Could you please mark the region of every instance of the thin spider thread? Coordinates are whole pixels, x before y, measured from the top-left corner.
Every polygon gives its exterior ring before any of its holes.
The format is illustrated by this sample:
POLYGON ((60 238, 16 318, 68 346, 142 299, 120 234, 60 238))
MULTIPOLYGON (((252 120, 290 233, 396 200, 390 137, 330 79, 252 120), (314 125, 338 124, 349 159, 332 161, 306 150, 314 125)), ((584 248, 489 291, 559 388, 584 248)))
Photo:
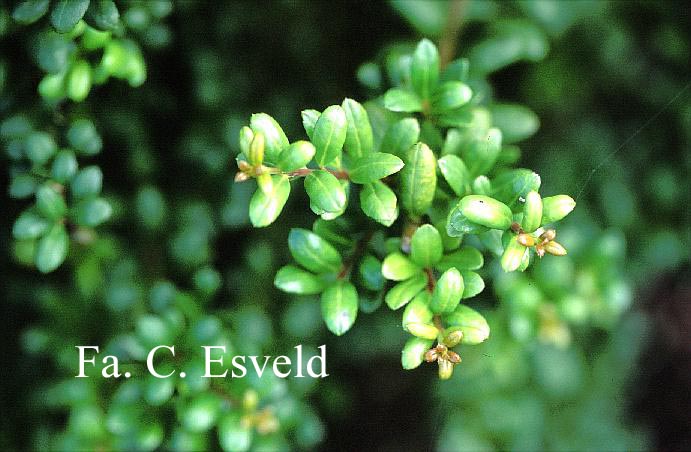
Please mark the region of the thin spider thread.
POLYGON ((651 117, 629 137, 615 150, 608 155, 590 171, 575 199, 576 202, 581 197, 594 174, 612 160, 612 158, 622 150, 628 144, 642 131, 647 127, 675 102, 691 85, 691 80, 678 92, 656 113, 651 117))

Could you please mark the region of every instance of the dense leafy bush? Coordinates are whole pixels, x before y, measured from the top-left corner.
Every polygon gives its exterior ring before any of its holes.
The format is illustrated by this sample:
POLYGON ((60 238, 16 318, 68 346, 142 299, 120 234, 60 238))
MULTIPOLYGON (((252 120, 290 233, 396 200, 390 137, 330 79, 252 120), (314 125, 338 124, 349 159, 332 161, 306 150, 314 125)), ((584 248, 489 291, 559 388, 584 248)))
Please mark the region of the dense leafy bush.
POLYGON ((635 288, 659 272, 688 262, 688 211, 677 207, 688 199, 684 173, 691 127, 686 88, 688 44, 681 20, 666 8, 585 2, 456 2, 399 1, 374 5, 273 4, 260 14, 248 4, 151 1, 26 0, 0 7, 0 131, 11 199, 3 224, 12 257, 5 292, 13 326, 7 347, 17 346, 19 379, 8 376, 2 403, 18 414, 3 421, 2 444, 8 448, 85 449, 267 450, 361 445, 363 441, 446 449, 640 449, 650 444, 647 433, 622 421, 621 403, 649 327, 645 316, 628 314, 635 288), (281 379, 271 375, 205 379, 200 345, 225 345, 230 355, 295 355, 298 342, 311 355, 327 342, 330 378, 281 379), (91 378, 76 379, 79 344, 97 344, 136 379, 101 379, 102 365, 86 369, 91 378), (186 372, 163 380, 146 374, 147 352, 160 344, 176 344, 175 368, 162 362, 161 373, 186 372), (610 114, 621 99, 634 99, 640 106, 626 121, 610 114), (660 28, 632 31, 647 13, 659 18, 660 28), (677 151, 651 168, 661 144, 677 151), (671 124, 670 133, 648 126, 662 115, 671 124), (637 85, 652 67, 655 83, 651 90, 637 85), (388 425, 399 411, 401 433, 388 425), (423 38, 409 36, 404 20, 423 38), (584 59, 595 62, 597 71, 583 65, 584 59))

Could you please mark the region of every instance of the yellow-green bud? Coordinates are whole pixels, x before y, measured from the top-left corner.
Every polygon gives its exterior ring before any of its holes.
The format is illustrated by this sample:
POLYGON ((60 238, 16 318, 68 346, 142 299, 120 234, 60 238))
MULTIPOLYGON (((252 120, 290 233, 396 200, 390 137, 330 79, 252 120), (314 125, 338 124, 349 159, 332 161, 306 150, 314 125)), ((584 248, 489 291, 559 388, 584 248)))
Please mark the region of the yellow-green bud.
POLYGON ((523 217, 522 226, 525 232, 532 233, 540 226, 542 220, 543 210, 543 203, 541 197, 537 191, 531 191, 526 196, 523 213, 524 213, 523 217))
POLYGON ((489 228, 502 230, 510 228, 512 223, 512 213, 510 208, 503 203, 490 197, 483 195, 470 195, 461 199, 458 205, 461 212, 466 218, 472 222, 489 228))

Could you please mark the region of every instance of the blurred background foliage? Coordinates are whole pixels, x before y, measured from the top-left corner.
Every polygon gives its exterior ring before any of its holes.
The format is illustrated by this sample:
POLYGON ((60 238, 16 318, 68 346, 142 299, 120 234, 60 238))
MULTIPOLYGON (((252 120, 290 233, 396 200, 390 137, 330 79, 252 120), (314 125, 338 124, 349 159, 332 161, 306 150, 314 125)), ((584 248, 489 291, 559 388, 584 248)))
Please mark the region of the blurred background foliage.
MULTIPOLYGON (((127 449, 279 448, 438 448, 444 450, 540 449, 619 450, 690 448, 689 351, 689 170, 691 166, 691 107, 689 90, 690 18, 684 2, 616 2, 580 1, 460 2, 398 0, 390 2, 274 2, 266 4, 227 2, 117 2, 125 38, 142 50, 147 82, 113 80, 92 88, 84 102, 55 107, 40 99, 36 90, 46 68, 37 59, 35 36, 49 24, 45 21, 23 27, 12 18, 15 1, 0 6, 0 124, 8 171, 4 171, 3 260, 2 448, 127 449), (579 205, 558 232, 570 255, 522 274, 505 274, 498 268, 485 268, 494 283, 478 297, 493 330, 489 341, 467 350, 453 380, 436 383, 434 366, 410 373, 400 369, 400 348, 406 337, 395 319, 377 312, 362 316, 355 329, 336 339, 323 327, 316 298, 286 296, 273 287, 273 274, 289 260, 285 243, 290 225, 310 227, 313 217, 304 214, 304 197, 291 200, 282 218, 268 230, 250 229, 246 209, 252 187, 232 183, 238 132, 253 111, 270 112, 292 136, 300 135, 300 109, 339 103, 345 95, 363 100, 382 93, 390 84, 383 69, 397 53, 407 51, 424 35, 469 58, 479 80, 488 74, 487 92, 497 102, 522 104, 537 113, 540 130, 522 144, 521 164, 542 174, 544 194, 570 193, 579 205), (32 249, 10 237, 14 220, 27 206, 17 191, 11 127, 18 114, 39 129, 61 138, 76 117, 92 120, 103 144, 101 153, 83 151, 79 165, 98 165, 103 171, 103 197, 113 209, 109 221, 86 239, 71 244, 67 262, 57 272, 40 276, 30 266, 32 249), (239 354, 287 352, 296 344, 327 345, 330 377, 324 380, 237 379, 210 383, 193 375, 200 364, 187 360, 190 377, 183 381, 133 379, 122 384, 97 378, 75 380, 76 344, 100 344, 108 351, 140 363, 146 346, 172 340, 184 350, 203 343, 226 344, 239 354)), ((506 133, 524 134, 494 110, 494 119, 506 133)))

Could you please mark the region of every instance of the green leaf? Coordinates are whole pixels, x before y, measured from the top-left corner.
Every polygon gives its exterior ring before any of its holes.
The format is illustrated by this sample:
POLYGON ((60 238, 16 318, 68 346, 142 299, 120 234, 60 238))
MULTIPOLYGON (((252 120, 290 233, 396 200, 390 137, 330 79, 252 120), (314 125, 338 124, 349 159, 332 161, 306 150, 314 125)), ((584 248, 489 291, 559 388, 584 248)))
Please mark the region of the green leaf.
POLYGON ((286 265, 279 270, 276 275, 274 281, 274 285, 279 289, 285 292, 303 295, 309 295, 321 293, 324 289, 323 282, 315 275, 299 268, 293 265, 286 265))
POLYGON ((321 114, 319 111, 312 109, 302 110, 301 114, 303 126, 310 140, 314 139, 313 138, 313 134, 316 123, 321 114))
POLYGON ((458 205, 456 205, 451 210, 447 219, 447 234, 451 237, 460 237, 466 234, 477 234, 485 232, 489 229, 484 226, 480 225, 469 220, 461 211, 458 205))
POLYGON ((359 273, 364 286, 368 289, 374 291, 380 291, 384 286, 384 278, 382 274, 382 263, 375 257, 371 255, 367 255, 363 259, 359 267, 359 273))
POLYGON ((218 438, 221 448, 226 452, 244 452, 250 449, 252 442, 252 430, 250 424, 243 421, 243 415, 239 412, 235 411, 227 414, 218 422, 218 438))
POLYGON ((468 78, 469 70, 469 62, 467 58, 460 58, 455 60, 448 64, 441 75, 441 81, 445 82, 452 81, 457 81, 466 82, 468 78))
POLYGON ((14 223, 12 230, 13 237, 17 240, 25 240, 36 239, 45 233, 50 228, 50 222, 39 215, 32 208, 21 213, 14 223))
POLYGON ((413 262, 418 265, 424 268, 432 268, 435 264, 441 260, 443 251, 442 240, 440 235, 436 228, 430 224, 426 224, 417 228, 412 237, 410 248, 411 250, 410 255, 413 262))
POLYGON ((293 143, 287 148, 282 151, 275 165, 283 171, 288 172, 296 170, 304 167, 311 161, 315 154, 316 150, 313 144, 307 141, 298 141, 293 143))
POLYGON ((376 181, 370 184, 365 184, 360 192, 360 204, 363 211, 367 216, 380 223, 386 226, 391 226, 398 216, 399 212, 395 193, 386 185, 380 181, 376 181))
POLYGON ((44 165, 54 155, 57 149, 57 146, 51 135, 45 132, 36 131, 30 133, 26 138, 24 142, 24 148, 27 156, 31 161, 37 165, 44 165))
POLYGON ((433 291, 430 306, 431 310, 435 313, 443 313, 453 311, 459 305, 464 289, 464 283, 462 275, 456 268, 453 267, 444 272, 437 282, 433 291))
POLYGON ((27 25, 36 21, 45 15, 48 10, 50 0, 25 0, 17 5, 12 12, 12 18, 21 24, 27 25))
POLYGON ((441 84, 435 92, 432 101, 433 108, 435 112, 447 112, 458 108, 468 103, 472 97, 472 90, 464 83, 457 81, 452 81, 441 84))
POLYGON ((86 12, 85 17, 85 21, 90 25, 98 30, 105 31, 113 30, 118 26, 120 14, 117 7, 113 1, 109 0, 91 0, 89 7, 86 12))
POLYGON ((461 271, 464 283, 464 287, 463 294, 462 298, 465 299, 473 297, 477 295, 483 291, 485 287, 484 281, 480 275, 474 272, 470 271, 461 271))
POLYGON ((107 201, 101 198, 94 198, 92 199, 84 200, 77 205, 76 212, 76 220, 78 224, 82 226, 93 227, 97 226, 108 220, 112 214, 112 207, 107 201))
POLYGON ((527 169, 516 169, 508 171, 502 173, 492 180, 492 197, 506 204, 510 207, 514 206, 520 197, 525 198, 530 191, 538 191, 541 184, 540 176, 532 171, 527 169))
POLYGON ((427 284, 427 279, 425 275, 421 273, 419 273, 407 280, 397 284, 386 293, 385 300, 386 303, 393 311, 405 305, 417 295, 427 284))
POLYGON ((499 155, 501 149, 502 137, 501 131, 496 128, 490 128, 487 133, 475 140, 469 145, 461 148, 461 156, 468 167, 471 174, 475 176, 482 174, 487 174, 493 167, 499 155))
POLYGON ((454 155, 446 155, 438 160, 438 165, 444 178, 457 196, 463 196, 467 191, 469 187, 469 174, 465 163, 458 157, 454 155))
POLYGON ((67 96, 72 100, 76 102, 81 102, 87 97, 91 87, 91 68, 87 62, 82 60, 73 64, 73 65, 67 77, 67 83, 66 88, 67 96))
POLYGON ((76 119, 71 125, 67 133, 67 138, 70 146, 80 153, 89 156, 94 155, 99 153, 102 147, 102 140, 97 131, 93 123, 87 119, 76 119))
POLYGON ((473 194, 482 195, 488 196, 491 195, 491 183, 489 179, 484 175, 480 175, 473 180, 472 185, 472 190, 473 194))
POLYGON ((72 180, 70 185, 72 196, 78 199, 84 198, 97 195, 101 193, 103 175, 101 169, 97 166, 89 166, 80 170, 72 180))
POLYGON ((425 143, 417 143, 408 152, 405 161, 405 165, 401 172, 401 201, 404 208, 409 214, 416 217, 425 213, 433 201, 436 188, 436 159, 432 150, 425 143))
POLYGON ((468 195, 461 199, 458 204, 459 211, 469 220, 474 223, 493 229, 510 229, 512 222, 512 213, 510 208, 505 204, 490 197, 482 195, 468 195))
POLYGON ((411 337, 406 343, 402 351, 401 363, 403 368, 407 370, 411 370, 420 366, 424 360, 424 355, 432 346, 434 341, 415 337, 411 337))
POLYGON ((489 337, 490 331, 489 325, 483 316, 478 312, 467 306, 460 304, 452 313, 446 314, 443 317, 445 324, 451 327, 459 327, 463 333, 462 344, 475 345, 481 343, 489 337))
POLYGON ((474 247, 470 246, 465 246, 457 250, 444 256, 441 261, 434 267, 440 271, 445 271, 450 268, 454 267, 460 270, 476 270, 482 268, 484 261, 482 254, 474 247))
POLYGON ((389 110, 396 112, 403 112, 410 113, 422 111, 422 103, 419 97, 413 92, 400 88, 392 88, 385 93, 384 100, 384 106, 389 110))
POLYGON ((63 196, 55 190, 49 184, 44 184, 37 189, 36 194, 36 206, 41 215, 51 220, 57 220, 63 217, 67 211, 67 207, 63 196))
POLYGON ((431 299, 431 294, 427 291, 420 291, 414 298, 405 308, 402 317, 402 327, 407 330, 407 325, 412 323, 427 324, 431 322, 434 315, 429 306, 431 299))
POLYGON ((58 74, 66 69, 76 49, 75 44, 64 36, 54 32, 50 31, 40 35, 38 42, 38 50, 36 56, 37 61, 41 69, 52 74, 58 74))
POLYGON ((321 298, 321 309, 323 318, 329 330, 338 336, 342 335, 350 329, 354 323, 356 319, 358 311, 358 295, 356 289, 350 282, 344 281, 338 281, 323 292, 321 298))
POLYGON ((556 196, 548 197, 543 199, 543 204, 542 223, 545 224, 552 223, 560 220, 567 216, 575 207, 576 203, 569 195, 558 195, 556 196))
POLYGON ((256 190, 250 201, 249 210, 250 221, 254 227, 266 227, 273 223, 280 214, 290 194, 290 183, 288 177, 284 175, 272 175, 272 182, 273 187, 270 193, 266 194, 260 189, 256 190))
POLYGON ((324 110, 315 124, 312 141, 316 148, 315 160, 318 165, 322 167, 331 164, 341 156, 341 151, 346 139, 347 125, 346 113, 339 105, 333 105, 324 110))
POLYGON ((356 159, 368 155, 373 151, 374 145, 372 128, 366 111, 362 105, 354 100, 347 98, 342 102, 342 107, 345 112, 347 120, 347 131, 344 146, 345 151, 352 157, 356 159))
POLYGON ((265 160, 271 164, 277 161, 282 150, 288 146, 289 142, 280 125, 270 115, 263 113, 252 114, 250 121, 250 126, 254 133, 260 132, 263 133, 265 141, 265 160))
POLYGON ((319 170, 313 172, 306 177, 304 183, 305 189, 310 199, 310 204, 314 212, 320 215, 325 212, 334 213, 343 211, 346 205, 347 199, 345 191, 339 180, 334 175, 327 171, 319 170))
POLYGON ((339 253, 334 249, 332 245, 314 233, 308 230, 299 228, 295 228, 290 231, 288 239, 288 243, 290 251, 294 259, 303 267, 315 273, 337 272, 341 270, 342 264, 342 259, 339 253))
POLYGON ((533 111, 523 105, 515 104, 491 104, 489 108, 492 118, 493 125, 502 131, 503 141, 506 143, 514 143, 530 137, 538 130, 540 124, 539 119, 533 111))
POLYGON ((382 140, 380 147, 380 151, 398 156, 405 159, 406 154, 414 144, 418 142, 420 133, 420 127, 416 118, 405 118, 396 122, 389 126, 382 140))
POLYGON ((431 323, 408 323, 406 326, 406 330, 413 335, 421 338, 431 340, 437 338, 439 331, 435 325, 431 323))
POLYGON ((390 254, 384 259, 381 270, 384 277, 389 280, 398 281, 406 280, 417 274, 419 274, 421 269, 406 256, 399 252, 395 252, 390 254))
POLYGON ((39 240, 34 258, 35 265, 40 272, 45 273, 51 272, 58 268, 64 261, 67 255, 69 244, 69 239, 64 225, 58 222, 54 224, 48 233, 39 240))
POLYGON ((68 149, 62 149, 57 155, 53 161, 51 171, 51 175, 54 180, 63 184, 69 181, 76 173, 78 168, 78 164, 74 152, 68 149))
POLYGON ((423 99, 429 99, 437 85, 439 80, 439 54, 435 45, 427 39, 423 39, 417 46, 412 58, 411 69, 411 79, 412 85, 416 93, 423 99))
POLYGON ((502 269, 506 272, 511 272, 517 270, 521 265, 525 255, 528 251, 528 249, 517 241, 516 235, 510 234, 510 239, 501 258, 501 263, 502 269))
POLYGON ((531 191, 526 195, 523 213, 523 217, 521 224, 525 232, 531 233, 540 227, 543 214, 543 202, 541 197, 537 191, 531 191))
POLYGON ((394 155, 385 153, 372 153, 356 160, 351 166, 349 170, 349 177, 352 182, 359 184, 367 184, 381 179, 397 172, 404 166, 403 161, 398 157, 394 155))
POLYGON ((59 0, 52 10, 50 19, 53 26, 58 32, 63 33, 69 32, 83 17, 89 5, 89 0, 59 0))

